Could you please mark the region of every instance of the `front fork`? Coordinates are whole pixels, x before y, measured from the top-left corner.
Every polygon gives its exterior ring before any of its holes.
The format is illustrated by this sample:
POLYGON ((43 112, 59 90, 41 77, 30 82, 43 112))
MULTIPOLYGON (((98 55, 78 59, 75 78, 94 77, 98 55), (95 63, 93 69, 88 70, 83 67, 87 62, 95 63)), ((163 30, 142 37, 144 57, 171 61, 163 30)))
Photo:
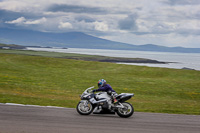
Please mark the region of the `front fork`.
POLYGON ((82 100, 79 102, 83 103, 84 107, 88 107, 88 102, 90 101, 86 100, 82 100))

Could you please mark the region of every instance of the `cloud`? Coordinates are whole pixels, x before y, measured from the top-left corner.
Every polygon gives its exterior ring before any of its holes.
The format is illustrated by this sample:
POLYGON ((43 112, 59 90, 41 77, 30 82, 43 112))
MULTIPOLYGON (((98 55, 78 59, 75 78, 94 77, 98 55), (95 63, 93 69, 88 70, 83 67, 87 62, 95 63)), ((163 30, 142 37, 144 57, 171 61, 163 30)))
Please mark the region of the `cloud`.
POLYGON ((99 0, 86 0, 82 1, 78 0, 42 0, 38 1, 32 0, 0 0, 0 27, 33 29, 41 31, 56 32, 78 31, 88 33, 93 35, 110 39, 117 41, 125 42, 134 44, 151 43, 161 43, 166 46, 169 43, 173 44, 172 40, 177 42, 173 43, 177 45, 181 42, 181 45, 186 45, 190 41, 196 46, 200 36, 200 0, 155 0, 151 1, 143 0, 105 0, 107 1, 99 0))
POLYGON ((60 22, 59 26, 57 27, 60 29, 72 29, 73 27, 71 23, 67 22, 60 22))
POLYGON ((23 24, 27 25, 31 25, 40 24, 46 22, 46 18, 44 17, 40 19, 34 20, 27 20, 27 19, 23 17, 21 17, 19 18, 15 19, 17 20, 7 21, 4 23, 10 24, 23 25, 23 24))
POLYGON ((108 31, 108 25, 103 22, 97 22, 97 21, 93 23, 95 28, 95 30, 100 31, 104 31, 102 32, 108 31))
POLYGON ((132 15, 127 15, 129 16, 124 19, 119 21, 119 28, 123 30, 136 30, 137 28, 136 20, 137 18, 137 14, 130 14, 132 15))
POLYGON ((23 17, 21 17, 19 18, 15 19, 17 20, 7 21, 4 23, 11 24, 22 24, 27 20, 23 17))
POLYGON ((23 23, 25 24, 29 24, 30 25, 35 24, 39 24, 44 23, 48 20, 44 17, 43 18, 35 20, 29 20, 23 23))
POLYGON ((26 4, 22 2, 18 1, 13 1, 7 0, 9 1, 4 1, 0 2, 0 9, 11 11, 13 11, 17 12, 21 11, 21 9, 25 10, 24 9, 26 4), (19 8, 20 7, 21 7, 23 8, 19 8))
POLYGON ((82 6, 74 5, 58 4, 53 4, 55 5, 51 5, 48 10, 48 11, 55 12, 66 12, 81 13, 92 13, 90 14, 99 13, 104 13, 106 12, 105 9, 100 8, 96 7, 82 6))
POLYGON ((89 17, 91 16, 83 15, 79 15, 75 17, 75 20, 79 21, 80 23, 80 21, 91 22, 95 22, 96 21, 95 18, 89 17))
POLYGON ((200 4, 200 1, 198 0, 169 0, 167 1, 164 2, 171 5, 193 5, 200 4))

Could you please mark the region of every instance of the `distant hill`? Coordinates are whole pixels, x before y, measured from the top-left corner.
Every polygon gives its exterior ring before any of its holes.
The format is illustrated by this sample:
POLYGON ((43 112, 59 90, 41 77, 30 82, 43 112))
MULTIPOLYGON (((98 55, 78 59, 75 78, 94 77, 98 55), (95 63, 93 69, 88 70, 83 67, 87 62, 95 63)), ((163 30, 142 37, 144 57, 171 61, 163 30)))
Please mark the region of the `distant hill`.
POLYGON ((13 44, 4 44, 0 43, 0 49, 26 49, 26 46, 17 45, 13 44))
POLYGON ((128 50, 143 51, 147 51, 168 52, 174 52, 195 53, 200 53, 200 48, 193 48, 173 47, 167 47, 150 44, 142 45, 135 45, 124 43, 117 42, 104 39, 85 34, 86 33, 78 32, 57 33, 42 32, 29 30, 20 30, 14 29, 0 28, 0 43, 13 44, 17 44, 27 46, 36 46, 53 47, 74 48, 78 48, 99 49, 103 49, 124 50, 128 50))

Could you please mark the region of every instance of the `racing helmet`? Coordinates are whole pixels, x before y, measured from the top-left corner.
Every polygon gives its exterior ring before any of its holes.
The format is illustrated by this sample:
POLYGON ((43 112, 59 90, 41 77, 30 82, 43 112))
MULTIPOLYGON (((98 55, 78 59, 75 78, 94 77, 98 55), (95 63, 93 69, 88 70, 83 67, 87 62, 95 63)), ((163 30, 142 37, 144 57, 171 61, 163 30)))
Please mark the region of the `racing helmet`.
POLYGON ((106 80, 102 79, 98 81, 98 87, 101 87, 105 85, 106 84, 106 80))

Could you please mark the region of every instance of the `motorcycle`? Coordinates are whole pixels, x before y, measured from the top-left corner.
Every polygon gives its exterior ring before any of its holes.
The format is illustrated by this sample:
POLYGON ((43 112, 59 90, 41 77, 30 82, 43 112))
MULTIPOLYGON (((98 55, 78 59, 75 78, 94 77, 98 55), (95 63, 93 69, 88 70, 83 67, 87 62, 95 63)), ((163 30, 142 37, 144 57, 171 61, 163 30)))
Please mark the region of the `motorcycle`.
POLYGON ((80 96, 81 100, 77 105, 76 109, 79 114, 84 115, 88 115, 92 113, 93 111, 93 114, 113 114, 117 113, 118 115, 119 116, 125 118, 132 116, 133 112, 134 114, 134 109, 132 105, 130 103, 126 102, 124 102, 128 100, 134 96, 134 94, 130 93, 122 93, 118 95, 115 97, 117 101, 118 102, 113 103, 113 95, 115 95, 111 92, 100 92, 95 94, 92 90, 95 87, 89 87, 91 88, 87 88, 80 96))

